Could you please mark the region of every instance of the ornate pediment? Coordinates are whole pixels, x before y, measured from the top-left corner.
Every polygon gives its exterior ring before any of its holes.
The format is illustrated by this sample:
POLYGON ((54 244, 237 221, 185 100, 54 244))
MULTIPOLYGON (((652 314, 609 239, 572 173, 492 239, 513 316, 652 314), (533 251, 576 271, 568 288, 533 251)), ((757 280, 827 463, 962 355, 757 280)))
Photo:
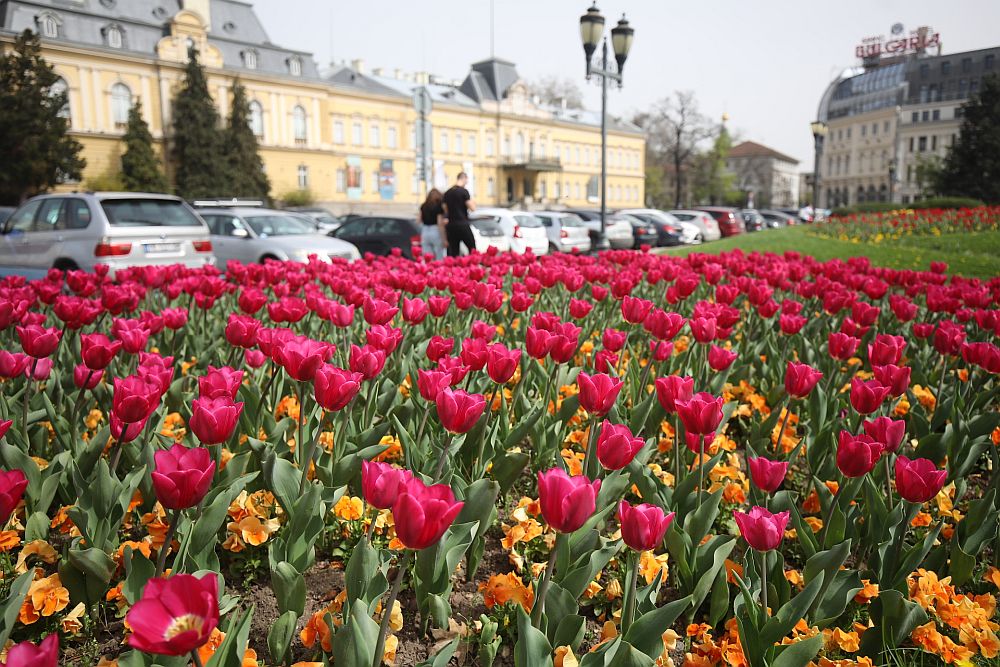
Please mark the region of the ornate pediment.
POLYGON ((219 49, 209 43, 207 34, 208 28, 203 19, 198 13, 183 8, 173 18, 170 23, 170 35, 164 37, 158 42, 157 51, 158 57, 164 60, 183 63, 188 60, 188 50, 191 45, 198 51, 200 61, 207 67, 223 67, 223 57, 219 49))

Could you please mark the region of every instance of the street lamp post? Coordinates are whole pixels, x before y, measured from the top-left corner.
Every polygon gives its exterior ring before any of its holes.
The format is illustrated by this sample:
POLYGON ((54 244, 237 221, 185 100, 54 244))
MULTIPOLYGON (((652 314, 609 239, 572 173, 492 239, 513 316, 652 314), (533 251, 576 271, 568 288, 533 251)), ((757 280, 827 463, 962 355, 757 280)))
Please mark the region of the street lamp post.
POLYGON ((898 167, 897 160, 894 156, 889 163, 889 168, 888 200, 890 204, 894 202, 894 189, 898 167))
POLYGON ((623 70, 634 36, 634 30, 623 16, 611 33, 611 40, 617 66, 616 70, 611 69, 608 62, 608 50, 607 41, 603 34, 605 20, 594 3, 580 19, 580 29, 586 60, 586 74, 588 81, 593 74, 601 78, 602 97, 601 106, 601 157, 600 230, 595 246, 596 251, 610 248, 606 235, 607 147, 607 95, 608 79, 615 80, 621 88, 623 70), (599 42, 601 42, 601 59, 599 67, 592 64, 592 58, 599 42))
POLYGON ((827 124, 818 120, 811 123, 811 128, 814 139, 815 154, 814 163, 812 209, 813 207, 813 223, 818 221, 820 182, 820 164, 824 138, 828 130, 827 124))

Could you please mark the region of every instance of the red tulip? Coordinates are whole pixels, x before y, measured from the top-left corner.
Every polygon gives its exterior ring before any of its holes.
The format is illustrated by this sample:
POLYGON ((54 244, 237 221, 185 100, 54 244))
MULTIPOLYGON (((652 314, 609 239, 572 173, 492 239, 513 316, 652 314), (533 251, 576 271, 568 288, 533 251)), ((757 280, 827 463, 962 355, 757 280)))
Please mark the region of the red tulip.
POLYGON ((261 322, 255 318, 248 316, 231 313, 225 331, 225 337, 228 343, 233 346, 248 349, 256 346, 258 333, 262 326, 261 322))
POLYGON ((429 313, 429 309, 427 303, 419 298, 403 298, 402 317, 408 324, 413 325, 420 324, 426 318, 429 313))
POLYGON ((17 326, 16 330, 25 354, 35 358, 44 358, 49 356, 57 349, 62 333, 59 328, 46 328, 36 324, 25 326, 17 326))
POLYGON ((382 510, 391 508, 395 503, 400 493, 406 490, 406 486, 413 476, 409 470, 397 468, 387 463, 362 460, 362 491, 366 502, 370 505, 382 510))
POLYGON ((592 481, 583 475, 571 477, 561 468, 553 468, 545 472, 538 472, 538 488, 539 500, 543 517, 548 525, 558 532, 571 533, 580 528, 593 514, 596 508, 596 499, 601 483, 600 479, 592 481))
POLYGON ((360 373, 343 369, 329 364, 323 364, 316 372, 314 379, 314 393, 317 403, 327 411, 338 411, 344 409, 359 392, 364 376, 360 373))
POLYGON ((618 506, 618 518, 620 525, 622 538, 626 545, 637 552, 650 551, 660 545, 675 516, 674 512, 666 513, 658 506, 650 504, 631 505, 623 499, 618 506))
POLYGON ((717 345, 712 345, 709 349, 707 357, 708 363, 713 370, 720 371, 724 370, 730 367, 737 357, 737 353, 726 349, 717 345))
POLYGON ((716 318, 696 317, 689 320, 688 324, 696 341, 703 344, 709 343, 715 339, 717 334, 717 323, 716 318))
POLYGON ((882 445, 873 438, 867 435, 853 435, 845 430, 841 430, 838 438, 837 465, 843 475, 852 478, 861 477, 869 473, 878 461, 882 453, 882 445))
POLYGON ((605 349, 615 352, 620 351, 624 346, 628 335, 624 332, 610 328, 606 328, 602 335, 602 343, 605 349))
POLYGON ((926 339, 935 333, 935 325, 932 323, 915 323, 913 326, 913 332, 916 337, 920 339, 926 339))
POLYGON ((938 469, 932 461, 927 459, 919 459, 911 460, 901 455, 896 458, 895 465, 895 474, 896 488, 901 497, 910 502, 921 504, 934 498, 942 488, 947 477, 947 471, 938 469))
POLYGON ((806 364, 789 361, 786 366, 785 385, 786 392, 792 397, 801 399, 807 397, 822 377, 823 373, 806 364))
POLYGON ((435 401, 439 393, 443 390, 451 386, 452 377, 450 372, 441 370, 429 370, 419 369, 417 376, 417 385, 420 396, 425 400, 431 402, 435 401))
POLYGON ((199 393, 201 397, 214 398, 221 396, 227 396, 234 401, 243 380, 243 371, 234 369, 227 366, 216 368, 210 365, 207 374, 198 378, 199 393))
POLYGON ((0 440, 4 437, 9 430, 13 422, 12 420, 0 420, 0 440))
POLYGON ((445 315, 449 308, 451 303, 451 297, 443 296, 430 296, 427 300, 429 310, 434 317, 439 318, 445 315))
POLYGON ((471 370, 468 366, 464 365, 462 361, 459 357, 454 357, 446 356, 441 358, 438 362, 437 370, 445 372, 450 375, 450 386, 459 384, 471 370))
POLYGON ((166 328, 173 330, 177 330, 182 328, 187 324, 188 318, 188 310, 184 308, 165 308, 162 312, 163 322, 166 328))
POLYGON ((624 425, 613 425, 608 420, 604 420, 601 427, 596 446, 596 452, 598 460, 605 469, 612 470, 620 470, 626 467, 646 444, 642 438, 634 437, 630 429, 624 425))
POLYGON ((21 501, 29 481, 21 470, 16 469, 8 471, 0 471, 0 527, 5 526, 11 515, 21 501))
POLYGON ((850 402, 852 406, 858 413, 866 415, 875 412, 890 393, 891 388, 883 386, 876 380, 864 381, 857 377, 851 379, 850 402))
POLYGON ((765 508, 754 506, 747 514, 738 510, 734 510, 733 515, 742 536, 752 549, 764 552, 776 549, 781 542, 790 516, 789 510, 774 515, 765 508))
MULTIPOLYGON (((944 320, 939 323, 937 328, 934 333, 933 345, 940 355, 955 356, 959 354, 961 350, 961 346, 965 339, 966 335, 964 328, 952 321, 948 320, 944 320)), ((35 355, 26 349, 24 351, 33 356, 41 356, 35 355)))
POLYGON ((715 438, 714 434, 701 435, 696 433, 689 432, 685 432, 685 446, 692 452, 701 455, 708 451, 715 438))
POLYGON ((434 335, 429 339, 426 351, 426 356, 432 362, 437 363, 443 357, 452 353, 455 341, 451 338, 444 338, 438 335, 434 335))
POLYGON ((768 493, 774 493, 783 482, 787 472, 789 462, 773 461, 763 457, 752 458, 748 457, 747 462, 753 482, 760 489, 768 493))
POLYGON ((553 341, 553 337, 550 332, 530 325, 526 331, 525 348, 528 354, 535 359, 543 359, 548 355, 552 347, 553 341))
POLYGON ((522 353, 520 349, 509 349, 501 343, 496 343, 488 347, 486 365, 487 373, 493 381, 499 384, 503 384, 509 381, 517 371, 522 353))
POLYGON ((843 361, 849 359, 855 354, 860 343, 860 339, 840 332, 831 332, 828 337, 828 352, 832 358, 843 361))
POLYGON ((148 581, 142 591, 142 598, 131 607, 126 616, 126 623, 133 630, 127 641, 131 647, 146 653, 176 656, 186 655, 205 644, 218 624, 219 616, 217 574, 209 572, 199 578, 189 574, 178 574, 165 578, 153 578, 148 581))
POLYGON ((29 641, 23 641, 10 647, 7 651, 6 662, 0 663, 0 667, 57 667, 59 658, 59 642, 57 633, 49 633, 37 646, 29 641))
POLYGON ((593 308, 593 303, 588 301, 574 298, 571 298, 569 304, 569 312, 571 317, 575 319, 582 319, 590 313, 593 308))
POLYGON ((36 359, 32 358, 25 371, 25 376, 36 381, 43 381, 48 379, 55 361, 51 358, 36 359))
POLYGON ((200 397, 192 402, 192 414, 189 422, 189 426, 192 432, 202 444, 207 445, 221 444, 227 440, 233 433, 237 425, 244 406, 242 402, 235 403, 228 395, 215 398, 200 397))
POLYGON ((29 356, 21 352, 11 353, 7 351, 0 351, 0 376, 7 378, 13 378, 23 374, 31 361, 29 356))
POLYGON ((257 369, 263 366, 267 360, 267 356, 259 350, 254 350, 248 349, 244 351, 244 360, 248 368, 257 369))
POLYGON ((668 341, 674 338, 679 332, 686 322, 686 319, 678 313, 674 312, 668 312, 661 309, 654 309, 647 316, 643 322, 643 327, 656 339, 662 341, 668 341))
POLYGON ((639 324, 643 322, 653 306, 652 302, 638 297, 626 296, 622 299, 621 306, 621 312, 624 319, 631 324, 639 324))
POLYGON ((121 443, 131 442, 137 438, 145 427, 149 418, 147 417, 137 422, 125 423, 112 411, 109 417, 109 424, 111 436, 121 443))
POLYGON ((596 371, 600 373, 608 373, 613 372, 618 362, 618 355, 610 350, 605 349, 594 352, 593 362, 593 366, 596 371))
POLYGON ((660 340, 661 341, 649 341, 650 351, 653 360, 658 362, 667 360, 671 356, 674 346, 673 342, 660 340))
POLYGON ((488 357, 487 344, 485 340, 477 338, 467 338, 462 343, 462 347, 460 353, 460 357, 465 365, 469 366, 472 370, 481 371, 486 365, 488 357))
POLYGON ((462 390, 454 390, 447 388, 439 392, 435 400, 438 416, 444 428, 448 431, 455 434, 466 433, 471 429, 483 414, 486 404, 484 396, 480 394, 470 394, 462 390))
POLYGON ((656 391, 658 400, 663 408, 669 414, 677 413, 676 402, 679 400, 686 400, 692 397, 693 393, 693 378, 674 375, 670 375, 661 378, 657 378, 654 384, 656 391))
POLYGON ((365 380, 370 380, 378 376, 384 367, 386 360, 386 356, 384 352, 367 344, 362 347, 352 344, 349 359, 349 366, 352 371, 361 373, 365 380))
POLYGON ((400 491, 392 509, 393 519, 397 536, 405 547, 416 550, 424 549, 436 543, 460 513, 464 503, 456 501, 451 488, 443 484, 427 486, 418 478, 411 478, 400 491))
POLYGON ((75 386, 80 389, 84 389, 91 390, 99 384, 104 372, 103 370, 93 370, 89 368, 84 364, 79 364, 74 367, 73 377, 75 386))
POLYGON ((883 451, 895 453, 901 444, 905 434, 906 424, 903 420, 893 420, 889 417, 881 416, 872 421, 865 420, 863 423, 863 428, 866 434, 878 442, 882 447, 883 451))
POLYGON ((274 348, 272 358, 285 369, 288 374, 294 379, 303 382, 312 382, 317 369, 331 357, 334 351, 333 345, 308 338, 297 336, 286 341, 278 347, 274 348))
POLYGON ((900 367, 892 364, 888 364, 880 366, 874 366, 873 371, 874 379, 884 386, 890 389, 889 396, 894 397, 898 397, 904 395, 909 386, 911 377, 911 368, 907 366, 900 367))
POLYGON ((551 347, 550 345, 549 354, 552 360, 556 363, 566 363, 571 360, 577 351, 578 343, 577 338, 561 334, 555 334, 550 337, 551 347))
POLYGON ((147 345, 150 334, 149 330, 141 320, 119 319, 114 319, 111 328, 112 335, 122 343, 122 349, 129 354, 135 354, 145 350, 147 345))
POLYGON ((161 396, 160 386, 149 379, 137 376, 129 376, 124 378, 115 378, 113 384, 114 388, 112 406, 112 413, 124 423, 130 424, 143 421, 155 411, 159 404, 161 396))
POLYGON ((365 321, 370 325, 376 324, 381 325, 387 324, 397 313, 399 309, 384 301, 366 296, 363 303, 363 313, 365 321))
POLYGON ((616 377, 601 373, 594 374, 593 376, 581 371, 578 375, 577 380, 579 391, 578 397, 580 406, 590 414, 598 416, 606 415, 613 406, 623 386, 623 381, 616 377))
POLYGON ((113 341, 103 334, 95 333, 91 334, 80 334, 81 358, 88 368, 95 370, 102 370, 108 366, 122 348, 122 343, 119 339, 113 341))
POLYGON ((687 432, 708 435, 715 432, 723 418, 722 408, 724 400, 722 397, 716 397, 706 392, 698 392, 688 399, 675 401, 677 413, 687 432))
POLYGON ((188 448, 176 442, 169 450, 157 450, 154 454, 155 467, 151 475, 153 486, 160 504, 167 509, 181 510, 196 506, 201 502, 211 487, 216 466, 209 451, 205 448, 188 448))
POLYGON ((393 352, 402 341, 403 337, 402 329, 390 327, 383 325, 374 325, 365 332, 366 340, 368 344, 383 351, 387 356, 393 352))
POLYGON ((808 321, 807 318, 799 315, 791 314, 784 314, 779 317, 779 326, 782 333, 788 335, 793 335, 798 333, 808 321))

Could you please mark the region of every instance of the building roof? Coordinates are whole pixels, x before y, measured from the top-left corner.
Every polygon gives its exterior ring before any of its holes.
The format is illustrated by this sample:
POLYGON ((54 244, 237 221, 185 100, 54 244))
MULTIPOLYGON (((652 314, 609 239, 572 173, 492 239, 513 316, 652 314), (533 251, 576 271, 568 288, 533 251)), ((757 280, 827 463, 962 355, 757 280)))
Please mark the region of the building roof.
POLYGON ((799 161, 793 158, 761 144, 751 141, 745 141, 732 148, 729 152, 728 157, 733 158, 744 158, 767 157, 798 165, 799 161))
MULTIPOLYGON (((110 49, 105 40, 106 29, 115 24, 123 33, 122 48, 114 49, 156 58, 158 42, 169 32, 170 22, 182 8, 182 0, 0 0, 0 32, 19 33, 27 29, 39 32, 38 19, 46 13, 54 15, 60 27, 57 41, 110 49)), ((318 78, 318 69, 310 53, 282 47, 271 43, 263 26, 250 4, 239 0, 210 0, 211 24, 208 31, 208 41, 221 52, 226 69, 244 70, 243 53, 251 48, 257 54, 257 72, 284 75, 289 73, 288 60, 296 56, 302 63, 302 78, 318 78)))

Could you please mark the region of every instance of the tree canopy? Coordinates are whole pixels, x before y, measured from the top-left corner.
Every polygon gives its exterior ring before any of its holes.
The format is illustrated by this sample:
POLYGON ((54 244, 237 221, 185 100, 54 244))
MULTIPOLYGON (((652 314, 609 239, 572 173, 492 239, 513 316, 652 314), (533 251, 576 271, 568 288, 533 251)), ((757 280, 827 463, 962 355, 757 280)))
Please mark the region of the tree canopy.
POLYGON ((228 126, 224 135, 224 152, 228 159, 230 190, 233 196, 268 199, 270 190, 270 182, 264 170, 264 166, 259 154, 257 138, 250 124, 250 108, 244 86, 236 79, 232 92, 232 102, 228 126))
POLYGON ((137 99, 129 111, 128 122, 124 138, 126 149, 121 159, 122 173, 122 181, 126 190, 137 192, 167 192, 168 183, 160 167, 160 161, 153 148, 152 137, 147 124, 143 118, 141 100, 137 99))
POLYGON ((192 48, 189 53, 183 85, 174 100, 173 111, 173 131, 171 157, 175 166, 176 189, 179 195, 187 199, 202 198, 229 194, 228 172, 229 164, 223 153, 223 134, 219 127, 219 116, 208 89, 205 73, 197 57, 197 51, 192 48))
POLYGON ((1000 74, 983 78, 980 92, 972 96, 963 108, 963 121, 958 137, 941 166, 933 176, 936 191, 941 195, 970 197, 990 203, 1000 203, 1000 74))

